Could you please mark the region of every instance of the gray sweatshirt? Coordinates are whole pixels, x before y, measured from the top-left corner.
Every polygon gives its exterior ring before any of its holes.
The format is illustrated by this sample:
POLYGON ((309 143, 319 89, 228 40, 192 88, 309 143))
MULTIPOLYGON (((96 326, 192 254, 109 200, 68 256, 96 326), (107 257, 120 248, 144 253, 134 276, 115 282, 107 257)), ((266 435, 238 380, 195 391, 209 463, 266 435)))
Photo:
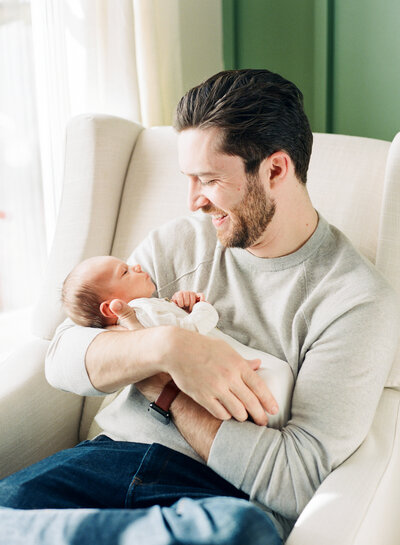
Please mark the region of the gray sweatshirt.
MULTIPOLYGON (((178 290, 204 291, 207 300, 215 306, 220 316, 219 329, 246 345, 267 352, 288 363, 295 381, 289 420, 281 430, 258 426, 250 422, 241 423, 231 420, 222 423, 213 443, 208 462, 211 468, 250 496, 251 500, 265 507, 280 523, 287 535, 298 516, 326 476, 356 450, 368 433, 387 376, 394 358, 400 331, 399 303, 395 294, 375 268, 358 253, 343 234, 320 217, 318 227, 310 239, 296 252, 280 258, 258 258, 243 249, 225 248, 217 241, 215 230, 209 218, 201 214, 175 220, 150 234, 129 259, 129 263, 139 263, 151 276, 157 287, 157 297, 170 297, 178 290)), ((174 426, 163 426, 147 412, 148 401, 133 386, 125 389, 98 417, 98 423, 110 438, 147 443, 157 442, 199 459, 174 426)), ((102 330, 78 327, 68 320, 59 326, 49 350, 46 363, 47 380, 55 387, 83 395, 99 395, 90 382, 85 369, 84 357, 89 344, 102 330)))

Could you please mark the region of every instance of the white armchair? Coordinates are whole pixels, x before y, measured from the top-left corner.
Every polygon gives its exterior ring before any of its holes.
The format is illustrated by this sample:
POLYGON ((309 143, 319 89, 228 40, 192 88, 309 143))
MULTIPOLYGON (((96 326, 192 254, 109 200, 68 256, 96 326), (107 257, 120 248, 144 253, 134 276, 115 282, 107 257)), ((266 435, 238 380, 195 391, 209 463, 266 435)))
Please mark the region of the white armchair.
MULTIPOLYGON (((149 230, 176 216, 186 214, 186 182, 179 172, 176 150, 176 136, 170 127, 146 129, 126 120, 102 115, 84 115, 73 119, 67 128, 64 190, 55 237, 42 290, 34 314, 33 332, 38 337, 17 351, 1 365, 0 400, 0 477, 5 476, 58 450, 72 446, 87 436, 90 425, 102 399, 80 397, 55 390, 46 383, 43 370, 45 353, 55 329, 64 317, 59 300, 61 283, 68 272, 77 262, 91 255, 110 254, 125 258, 149 230)), ((372 427, 365 441, 356 452, 324 481, 301 515, 287 542, 292 545, 398 545, 400 538, 400 353, 390 374, 372 427)), ((316 134, 309 175, 309 191, 316 207, 328 220, 344 231, 353 242, 382 272, 400 294, 400 133, 392 143, 356 137, 316 134)))

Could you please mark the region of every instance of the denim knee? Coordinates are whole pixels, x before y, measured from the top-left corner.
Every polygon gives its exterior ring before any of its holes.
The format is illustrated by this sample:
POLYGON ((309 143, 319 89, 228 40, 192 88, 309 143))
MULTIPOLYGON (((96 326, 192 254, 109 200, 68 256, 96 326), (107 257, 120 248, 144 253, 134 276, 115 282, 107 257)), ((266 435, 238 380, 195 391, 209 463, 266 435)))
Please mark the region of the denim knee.
POLYGON ((281 545, 282 541, 274 524, 268 515, 248 501, 240 499, 227 497, 211 497, 199 500, 193 500, 189 498, 183 498, 177 502, 170 508, 162 508, 163 514, 177 541, 189 545, 242 545, 249 542, 253 545, 281 545))

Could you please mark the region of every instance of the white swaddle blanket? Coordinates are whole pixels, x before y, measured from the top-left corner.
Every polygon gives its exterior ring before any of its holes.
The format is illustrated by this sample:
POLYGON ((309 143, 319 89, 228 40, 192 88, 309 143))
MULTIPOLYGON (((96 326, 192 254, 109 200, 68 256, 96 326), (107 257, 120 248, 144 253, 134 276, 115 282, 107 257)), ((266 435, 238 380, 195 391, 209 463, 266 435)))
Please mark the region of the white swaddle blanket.
POLYGON ((294 382, 292 371, 288 363, 274 356, 253 348, 245 346, 230 336, 225 334, 216 328, 219 318, 217 311, 209 302, 199 302, 195 304, 190 315, 185 311, 172 302, 166 299, 148 298, 138 298, 128 303, 135 311, 139 322, 145 327, 152 327, 162 325, 175 325, 193 331, 197 331, 202 334, 222 339, 238 352, 244 359, 261 359, 261 365, 258 372, 268 386, 279 406, 279 413, 275 415, 269 415, 268 427, 281 428, 289 419, 292 393, 294 382))
POLYGON ((189 314, 174 303, 166 299, 148 298, 137 298, 128 303, 134 309, 139 322, 145 327, 151 327, 163 325, 175 325, 179 327, 206 335, 217 325, 219 318, 217 311, 210 303, 204 302, 199 302, 194 305, 191 313, 189 314))

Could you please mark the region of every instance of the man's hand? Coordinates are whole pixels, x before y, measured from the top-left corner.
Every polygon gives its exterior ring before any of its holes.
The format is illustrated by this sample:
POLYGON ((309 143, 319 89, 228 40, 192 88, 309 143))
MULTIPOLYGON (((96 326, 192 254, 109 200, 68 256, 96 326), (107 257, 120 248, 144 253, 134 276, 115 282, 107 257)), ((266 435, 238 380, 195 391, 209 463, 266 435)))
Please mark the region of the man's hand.
MULTIPOLYGON (((171 326, 163 326, 163 344, 164 352, 160 369, 172 377, 179 388, 200 405, 209 411, 216 419, 225 420, 233 417, 239 421, 245 421, 250 414, 255 423, 261 425, 265 425, 269 422, 265 411, 275 415, 278 410, 276 401, 262 379, 254 372, 260 366, 260 360, 245 360, 225 342, 219 339, 212 338, 171 326)), ((135 314, 126 303, 120 302, 119 309, 114 305, 114 312, 118 315, 120 324, 130 329, 130 316, 135 314)))
POLYGON ((164 359, 165 370, 171 375, 178 387, 199 404, 208 410, 212 415, 221 420, 226 420, 232 417, 239 421, 245 421, 250 414, 256 424, 266 425, 268 421, 266 411, 275 414, 278 410, 276 401, 263 380, 259 377, 255 371, 260 365, 260 360, 246 360, 224 341, 177 328, 173 329, 170 334, 170 341, 173 347, 169 354, 164 359))
POLYGON ((143 325, 139 321, 136 316, 136 312, 128 305, 119 299, 115 299, 110 302, 109 308, 118 318, 118 325, 109 327, 109 329, 113 328, 118 329, 126 329, 133 330, 144 329, 143 325), (123 323, 126 322, 126 325, 123 323))
POLYGON ((177 292, 172 296, 171 300, 179 307, 183 309, 189 313, 192 311, 193 307, 196 303, 201 301, 205 301, 205 295, 202 293, 198 293, 191 291, 184 291, 182 290, 177 292))

